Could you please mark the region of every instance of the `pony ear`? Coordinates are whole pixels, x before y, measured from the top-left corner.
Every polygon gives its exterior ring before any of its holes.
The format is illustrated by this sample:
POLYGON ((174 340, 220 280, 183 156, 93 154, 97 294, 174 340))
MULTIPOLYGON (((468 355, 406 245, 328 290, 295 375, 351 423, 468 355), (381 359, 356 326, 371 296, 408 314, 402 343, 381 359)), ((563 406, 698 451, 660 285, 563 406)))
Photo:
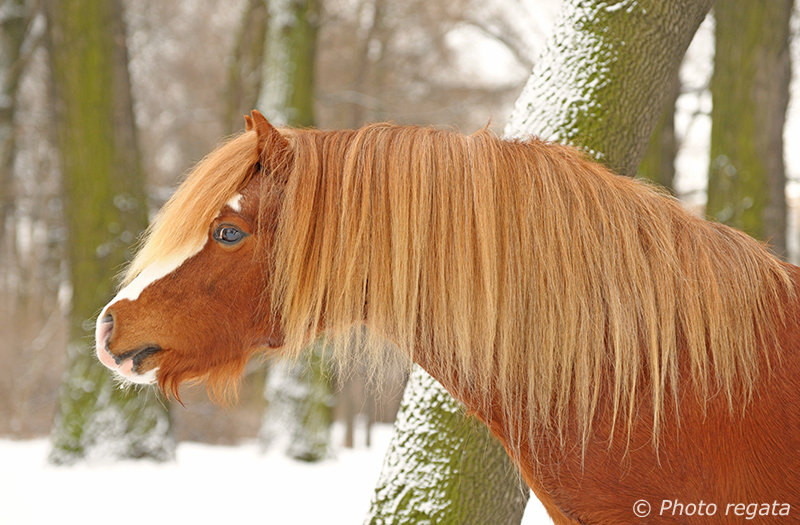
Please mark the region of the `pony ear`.
POLYGON ((268 121, 258 110, 252 110, 250 117, 245 117, 247 131, 254 129, 257 136, 257 148, 261 165, 268 168, 273 172, 288 165, 291 157, 291 146, 285 137, 273 126, 268 121))

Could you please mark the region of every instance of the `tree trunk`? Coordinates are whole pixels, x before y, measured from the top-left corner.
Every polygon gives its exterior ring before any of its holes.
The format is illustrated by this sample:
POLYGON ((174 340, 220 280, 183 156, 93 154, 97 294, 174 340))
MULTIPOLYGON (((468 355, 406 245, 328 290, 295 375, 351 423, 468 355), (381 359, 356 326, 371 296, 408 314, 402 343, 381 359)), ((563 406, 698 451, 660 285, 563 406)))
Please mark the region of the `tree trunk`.
POLYGON ((269 16, 269 0, 248 0, 244 8, 227 70, 225 124, 228 133, 232 133, 242 128, 243 116, 256 107, 262 83, 265 46, 269 16))
POLYGON ((265 397, 268 403, 259 436, 262 447, 282 446, 288 456, 298 460, 310 462, 318 461, 330 455, 330 431, 333 420, 334 397, 323 359, 323 346, 318 343, 304 351, 297 362, 282 361, 275 363, 268 372, 265 389, 265 397))
POLYGON ((0 238, 4 237, 6 220, 12 212, 14 200, 13 187, 13 172, 16 149, 15 117, 17 105, 17 92, 23 69, 23 48, 32 18, 32 10, 27 0, 0 0, 0 238))
POLYGON ((376 39, 383 25, 386 8, 386 0, 363 0, 360 7, 359 12, 366 11, 364 6, 371 6, 370 21, 368 28, 358 48, 358 55, 359 59, 355 70, 351 90, 354 97, 352 104, 351 126, 355 129, 365 124, 367 112, 366 100, 371 95, 368 83, 370 69, 374 61, 370 55, 370 51, 376 43, 376 39))
POLYGON ((775 0, 756 2, 745 0, 726 0, 715 5, 714 12, 716 21, 714 71, 711 82, 713 107, 707 208, 706 212, 710 217, 738 228, 757 238, 768 240, 775 252, 782 255, 786 252, 786 224, 785 173, 783 151, 783 130, 789 95, 790 69, 789 40, 793 0, 775 0))
MULTIPOLYGON (((314 126, 314 80, 318 27, 321 5, 320 0, 272 0, 270 4, 269 25, 265 53, 264 76, 258 106, 274 123, 302 127, 314 126)), ((305 461, 317 461, 330 455, 331 427, 333 419, 333 396, 329 369, 323 356, 322 348, 317 344, 308 348, 296 363, 279 363, 269 371, 265 390, 268 406, 264 415, 260 438, 263 447, 272 446, 276 434, 275 425, 282 425, 281 434, 289 427, 290 441, 285 444, 288 456, 305 461)))
POLYGON ((652 134, 646 151, 638 167, 637 176, 651 181, 660 185, 674 193, 675 162, 678 150, 678 144, 675 132, 674 119, 677 99, 680 93, 680 82, 677 76, 668 95, 663 112, 652 134))
POLYGON ((315 124, 314 109, 315 63, 318 27, 321 5, 320 0, 274 0, 270 2, 269 27, 265 52, 264 77, 258 105, 273 123, 301 127, 309 127, 315 124))
POLYGON ((673 85, 686 49, 699 24, 710 8, 712 0, 679 0, 668 2, 653 0, 588 1, 572 0, 567 2, 556 28, 520 97, 505 130, 506 135, 513 137, 537 136, 580 147, 621 175, 634 175, 670 93, 665 87, 673 85))
POLYGON ((154 395, 143 396, 131 390, 118 388, 113 377, 95 358, 89 344, 94 326, 92 318, 113 293, 113 281, 126 259, 127 249, 147 223, 145 191, 134 122, 121 1, 53 0, 47 2, 48 42, 55 99, 67 239, 67 254, 72 295, 69 323, 68 370, 61 389, 57 416, 53 431, 51 461, 65 463, 96 454, 129 457, 171 458, 174 449, 166 405, 154 395))
MULTIPOLYGON (((610 2, 603 0, 569 0, 566 4, 553 35, 535 65, 533 73, 518 100, 504 133, 510 137, 540 136, 581 147, 620 173, 633 175, 662 112, 667 95, 665 88, 675 82, 683 55, 699 25, 710 8, 712 0, 649 0, 610 2)), ((511 472, 501 477, 494 471, 506 469, 497 462, 494 469, 484 468, 483 474, 491 483, 461 483, 459 470, 440 467, 470 463, 466 458, 488 454, 477 438, 465 440, 462 433, 469 424, 461 414, 442 425, 440 413, 446 405, 418 378, 407 387, 406 399, 419 401, 403 404, 367 522, 384 524, 405 523, 402 518, 422 501, 435 508, 441 523, 462 523, 461 506, 487 492, 506 494, 506 499, 499 497, 485 503, 489 518, 482 523, 503 524, 518 523, 525 499, 511 497, 519 491, 519 477, 511 472), (452 490, 434 490, 413 472, 420 465, 426 465, 438 475, 437 486, 456 487, 452 490)), ((494 453, 504 453, 499 442, 493 442, 494 453)), ((479 428, 473 434, 489 435, 485 429, 479 428)))
POLYGON ((366 523, 373 525, 420 523, 449 523, 463 525, 505 524, 520 523, 530 493, 511 463, 504 449, 478 421, 465 417, 463 407, 434 379, 416 365, 410 377, 395 423, 394 433, 386 455, 366 523))

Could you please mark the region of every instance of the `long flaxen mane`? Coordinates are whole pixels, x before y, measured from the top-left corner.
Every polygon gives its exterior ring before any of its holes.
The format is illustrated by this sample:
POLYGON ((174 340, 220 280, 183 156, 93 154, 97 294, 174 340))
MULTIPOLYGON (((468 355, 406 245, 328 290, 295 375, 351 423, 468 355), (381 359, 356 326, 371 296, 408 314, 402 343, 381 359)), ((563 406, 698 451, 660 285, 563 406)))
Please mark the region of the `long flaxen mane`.
POLYGON ((531 423, 561 431, 572 416, 587 436, 602 388, 611 393, 614 419, 623 414, 630 424, 638 390, 650 390, 655 437, 667 396, 676 397, 683 362, 701 393, 721 392, 730 397, 747 396, 758 374, 759 349, 775 343, 772 330, 755 330, 782 322, 779 306, 791 289, 784 266, 761 245, 738 231, 691 216, 674 200, 635 180, 615 175, 573 149, 539 141, 504 141, 483 130, 469 136, 437 129, 376 124, 354 131, 289 133, 294 159, 280 212, 274 258, 272 299, 283 319, 287 349, 296 353, 320 327, 334 336, 346 335, 354 320, 364 320, 372 337, 388 339, 411 357, 416 350, 429 355, 444 377, 460 376, 487 402, 500 398, 509 421, 519 419, 519 410, 529 410, 531 423))
MULTIPOLYGON (((377 124, 353 131, 284 130, 294 155, 277 217, 260 216, 277 229, 274 244, 264 260, 271 273, 270 302, 282 321, 287 355, 296 355, 320 329, 336 340, 335 351, 340 359, 352 357, 354 345, 348 343, 354 323, 366 323, 369 341, 363 347, 375 360, 387 340, 411 358, 418 352, 447 379, 458 377, 488 404, 499 399, 509 421, 519 419, 521 409, 528 412, 530 425, 561 433, 571 418, 586 438, 603 392, 614 415, 630 425, 640 394, 649 396, 655 438, 668 401, 677 398, 679 384, 694 385, 702 398, 720 392, 731 400, 747 398, 758 376, 763 349, 777 346, 773 328, 784 322, 779 304, 791 293, 787 270, 763 246, 738 231, 691 216, 673 199, 638 181, 614 175, 573 149, 540 141, 505 141, 484 130, 469 136, 438 129, 377 124)), ((197 168, 158 218, 128 277, 143 268, 157 250, 178 250, 165 229, 176 230, 176 223, 199 237, 222 204, 247 180, 246 151, 256 140, 252 130, 222 146, 197 168)))

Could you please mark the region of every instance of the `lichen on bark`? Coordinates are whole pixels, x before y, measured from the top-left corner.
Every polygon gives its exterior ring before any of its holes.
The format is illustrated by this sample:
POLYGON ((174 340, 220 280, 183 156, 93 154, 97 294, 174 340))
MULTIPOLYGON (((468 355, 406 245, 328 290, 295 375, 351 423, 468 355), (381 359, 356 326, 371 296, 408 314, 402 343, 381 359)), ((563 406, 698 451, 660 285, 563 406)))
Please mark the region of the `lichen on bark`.
POLYGON ((410 377, 394 427, 394 431, 365 523, 370 525, 439 524, 479 525, 497 523, 519 523, 529 496, 529 491, 502 447, 477 420, 465 416, 463 407, 434 379, 419 367, 415 367, 410 377))

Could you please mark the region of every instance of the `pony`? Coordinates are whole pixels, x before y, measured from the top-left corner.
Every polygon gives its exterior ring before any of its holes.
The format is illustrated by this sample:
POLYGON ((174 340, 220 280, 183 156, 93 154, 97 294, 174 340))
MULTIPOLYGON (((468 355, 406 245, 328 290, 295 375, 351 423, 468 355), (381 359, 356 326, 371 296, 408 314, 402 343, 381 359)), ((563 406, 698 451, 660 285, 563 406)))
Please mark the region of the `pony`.
POLYGON ((775 258, 764 245, 735 230, 688 213, 672 197, 640 181, 616 175, 573 148, 536 139, 503 141, 485 129, 468 136, 449 130, 382 123, 351 130, 278 129, 253 110, 244 132, 218 147, 195 167, 150 225, 116 295, 98 315, 95 338, 98 359, 127 382, 156 383, 168 395, 178 397, 178 386, 185 381, 205 381, 212 396, 235 395, 236 380, 255 351, 292 358, 321 333, 330 340, 331 354, 343 369, 358 358, 380 367, 387 346, 404 359, 421 365, 483 422, 500 441, 556 524, 620 524, 644 518, 691 523, 724 523, 741 518, 740 505, 762 505, 753 522, 800 513, 800 329, 797 298, 800 269, 775 258))

